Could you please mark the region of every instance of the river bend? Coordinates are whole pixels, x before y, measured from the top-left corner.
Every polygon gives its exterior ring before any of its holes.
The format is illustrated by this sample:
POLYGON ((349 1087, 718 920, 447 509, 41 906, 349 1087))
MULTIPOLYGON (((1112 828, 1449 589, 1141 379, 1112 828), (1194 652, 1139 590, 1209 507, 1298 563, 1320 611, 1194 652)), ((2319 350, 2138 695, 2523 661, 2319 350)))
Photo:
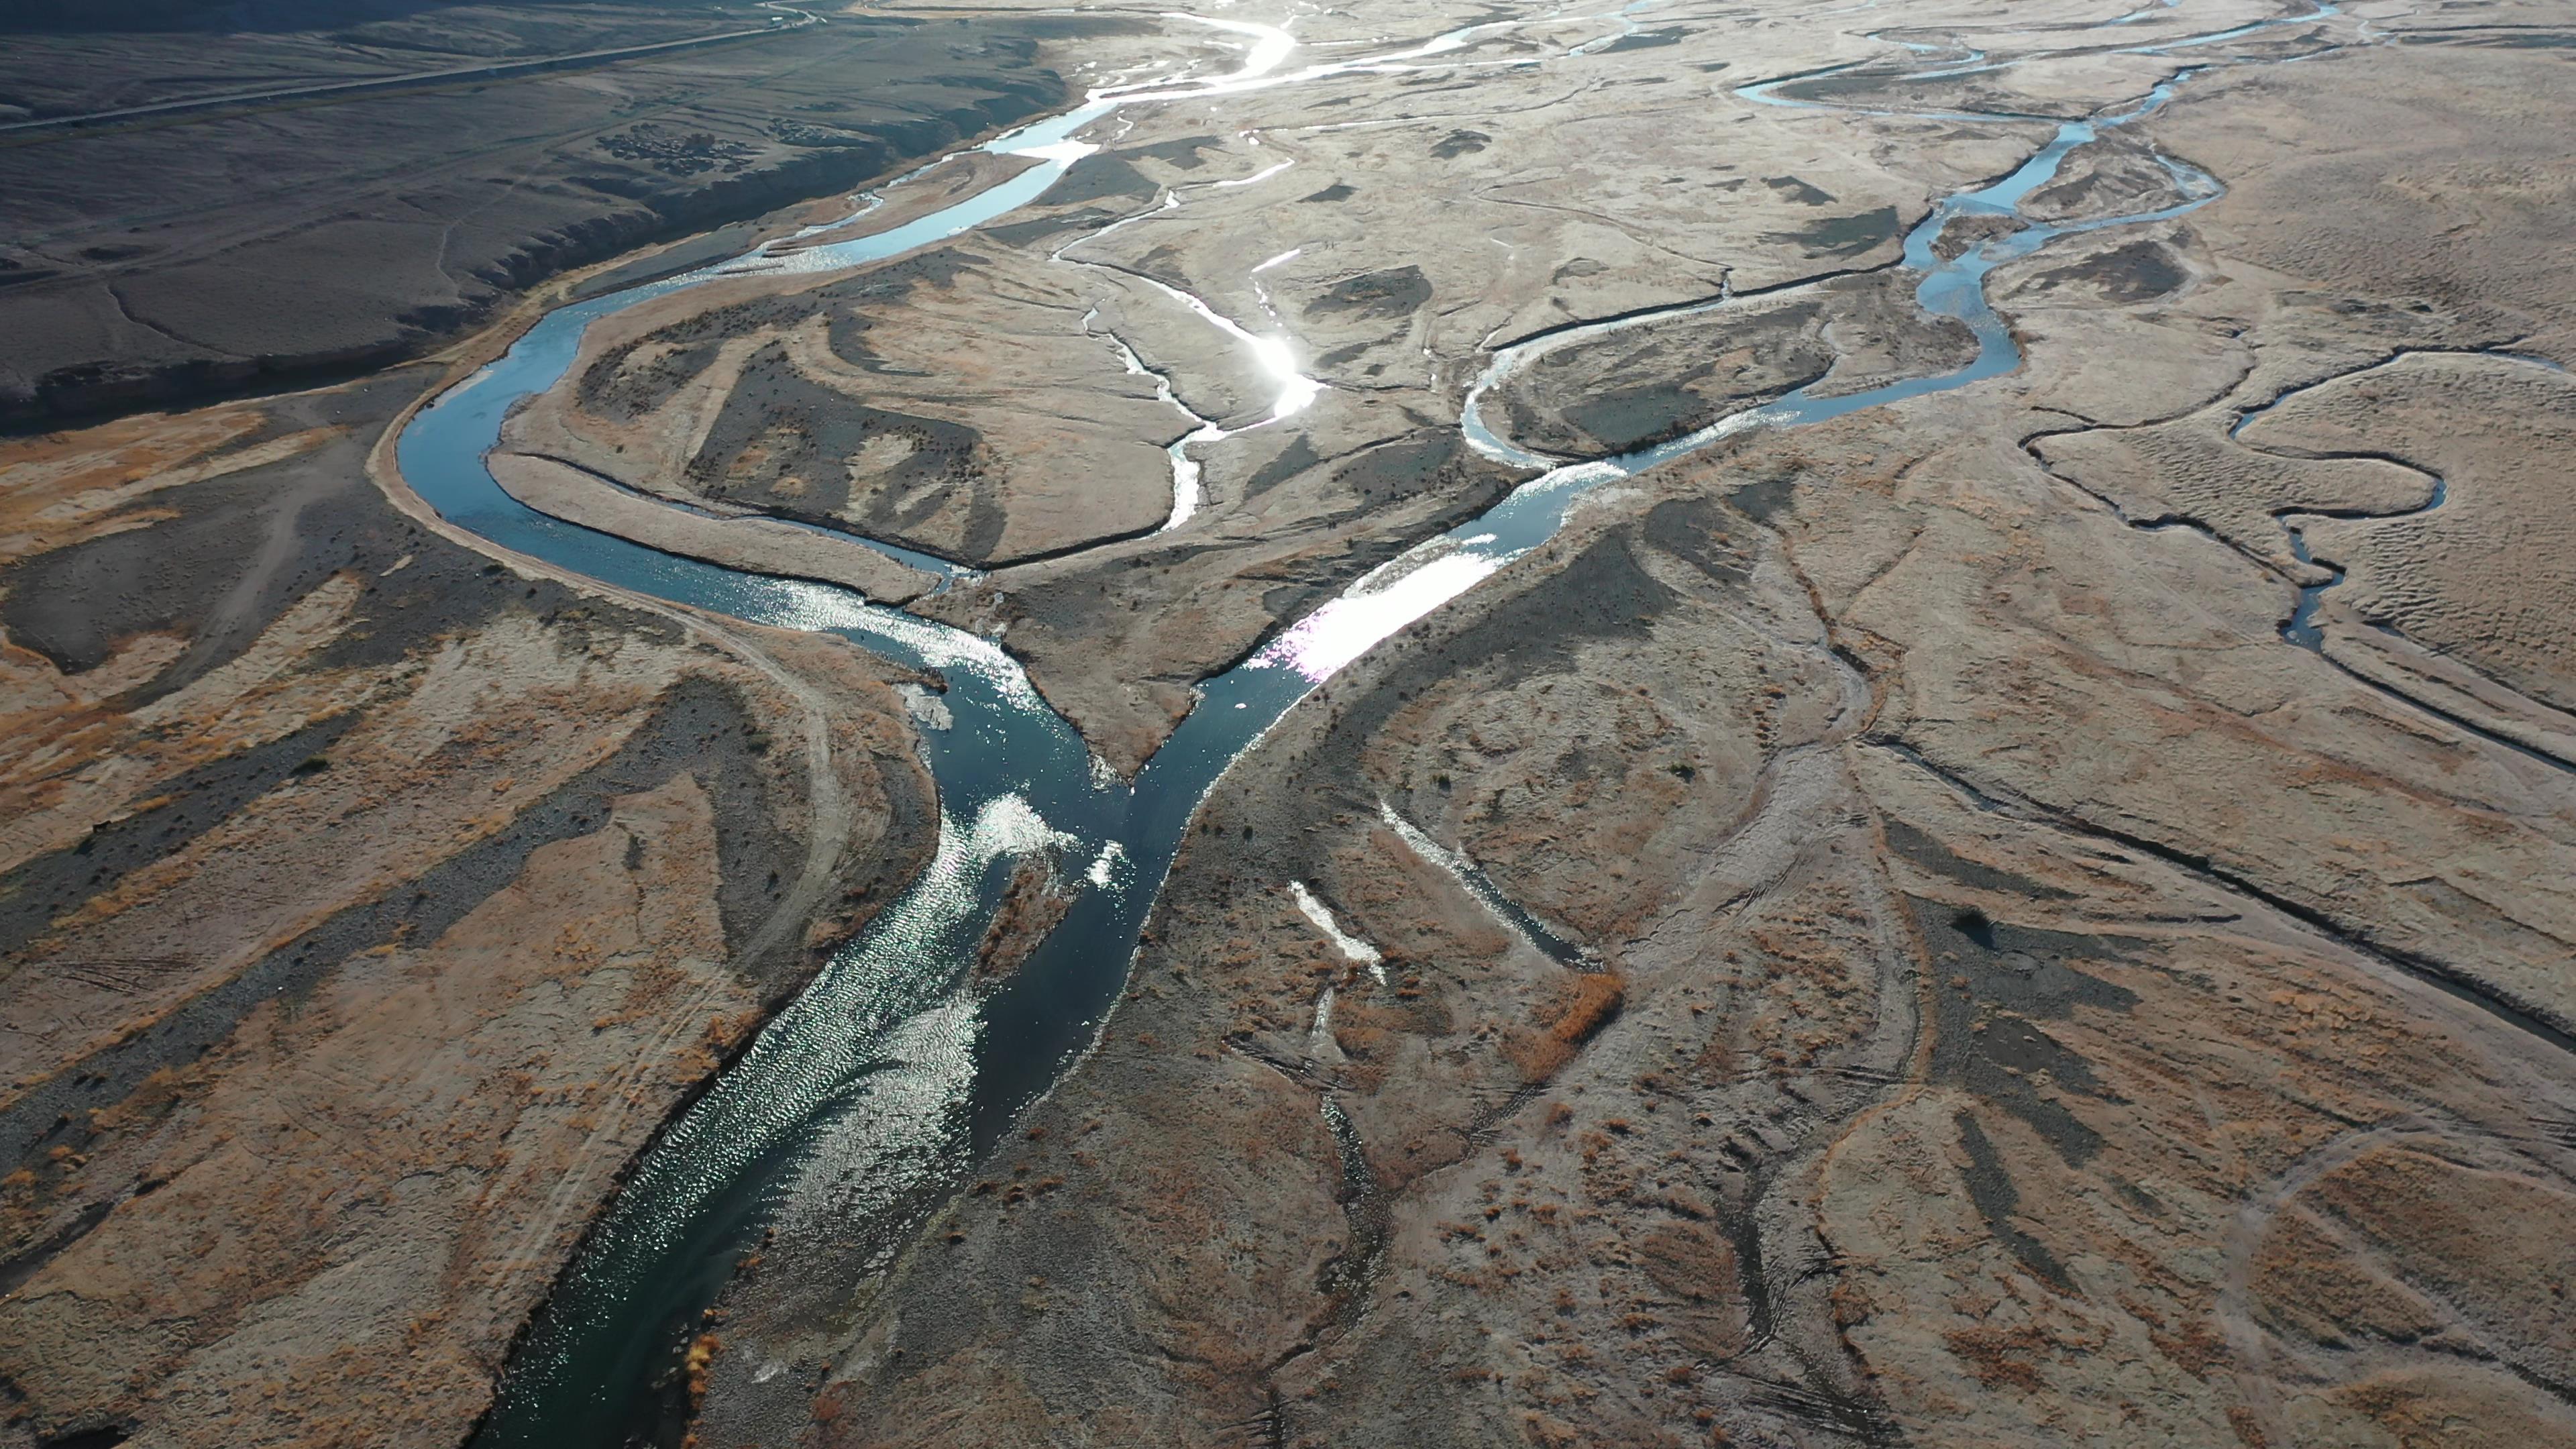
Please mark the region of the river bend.
MULTIPOLYGON (((413 415, 395 445, 403 480, 446 520, 502 548, 619 591, 774 627, 829 632, 947 683, 917 714, 941 805, 937 851, 921 877, 848 943, 646 1153, 524 1340, 478 1442, 485 1446, 617 1445, 637 1425, 650 1385, 742 1252, 781 1214, 827 1213, 887 1254, 1087 1047, 1122 986, 1142 926, 1195 807, 1220 775, 1291 706, 1353 659, 1547 541, 1586 491, 1647 472, 1751 429, 1801 426, 1991 379, 2023 365, 2008 324, 1986 303, 1985 277, 2063 235, 2180 216, 2221 194, 2213 177, 2164 157, 2178 200, 2150 211, 2051 225, 2022 220, 2019 208, 2079 148, 2162 107, 2190 70, 2119 110, 2066 122, 2010 175, 1944 198, 1903 239, 1921 309, 1968 326, 1978 350, 1964 367, 1836 396, 1802 388, 1651 447, 1591 460, 1545 456, 1491 431, 1481 404, 1494 385, 1548 349, 1729 305, 1724 295, 1548 335, 1497 351, 1463 402, 1460 429, 1481 454, 1538 474, 1481 516, 1415 546, 1281 632, 1244 663, 1202 685, 1200 702, 1131 784, 1117 781, 997 644, 823 584, 734 571, 556 520, 512 500, 484 465, 512 408, 563 379, 591 322, 648 300, 745 271, 845 271, 933 245, 1035 201, 1094 145, 1081 136, 1125 107, 1225 96, 1369 69, 1461 65, 1480 39, 1539 22, 1493 21, 1370 55, 1288 70, 1297 42, 1279 27, 1178 15, 1242 42, 1242 66, 1216 78, 1114 87, 981 148, 1039 164, 952 206, 868 238, 751 255, 559 308, 540 319, 503 356, 413 415), (979 993, 965 974, 1015 866, 1042 851, 1080 888, 1062 921, 1013 977, 979 993), (2023 225, 1942 258, 1942 233, 1960 217, 2021 219, 2023 225)), ((1295 412, 1302 379, 1284 337, 1254 333, 1175 292, 1283 375, 1271 422, 1295 412)), ((1199 506, 1189 445, 1222 443, 1224 430, 1204 425, 1172 448, 1175 527, 1199 506)), ((2170 53, 2323 17, 2319 9, 2134 50, 2170 53)), ((1560 51, 1546 63, 1579 63, 1652 1, 1600 16, 1615 32, 1560 51)), ((1737 94, 1765 106, 1825 106, 1783 95, 1787 80, 1743 86, 1737 94)), ((1895 79, 1934 79, 1986 61, 1970 50, 1895 79)), ((1938 112, 1942 120, 2032 125, 2030 115, 1938 112)), ((1924 59, 1939 47, 1890 41, 1924 59)))

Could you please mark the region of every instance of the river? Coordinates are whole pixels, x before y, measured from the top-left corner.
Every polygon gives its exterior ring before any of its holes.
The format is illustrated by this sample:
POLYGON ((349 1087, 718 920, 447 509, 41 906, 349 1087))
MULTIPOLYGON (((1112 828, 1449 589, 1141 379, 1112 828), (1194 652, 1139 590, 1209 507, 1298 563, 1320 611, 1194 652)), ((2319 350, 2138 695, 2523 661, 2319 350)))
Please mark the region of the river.
MULTIPOLYGON (((817 583, 750 574, 662 553, 536 513, 503 493, 484 464, 512 407, 563 379, 591 322, 653 298, 745 271, 841 271, 917 251, 1029 204, 1096 148, 1083 134, 1124 108, 1233 95, 1368 69, 1457 64, 1482 38, 1536 22, 1495 21, 1363 56, 1288 71, 1297 43, 1283 28, 1174 16, 1244 41, 1242 66, 1221 76, 1102 89, 1071 110, 990 141, 982 149, 1039 164, 952 206, 877 235, 775 255, 765 251, 557 309, 536 322, 504 355, 413 416, 396 444, 402 477, 440 516, 494 544, 620 591, 784 629, 827 631, 947 683, 918 713, 941 808, 937 854, 922 876, 847 944, 647 1152, 522 1342, 478 1442, 487 1448, 613 1446, 651 1427, 653 1384, 740 1257, 781 1214, 826 1214, 887 1254, 1091 1043, 1124 983, 1140 930, 1195 808, 1221 774, 1297 701, 1347 663, 1545 542, 1589 489, 1644 473, 1750 428, 1801 426, 1996 377, 2023 363, 2009 328, 1984 298, 1987 274, 2065 234, 2178 216, 2221 194, 2213 178, 2165 159, 2178 200, 2154 210, 2057 226, 2029 223, 1943 259, 1939 239, 1958 217, 2011 217, 2077 148, 2162 106, 2188 71, 2120 110, 2055 125, 2055 134, 2006 178, 1947 197, 1906 234, 1903 255, 1922 309, 1971 328, 1978 355, 1960 369, 1831 397, 1804 388, 1649 448, 1596 460, 1549 458, 1491 432, 1480 406, 1493 385, 1551 347, 1728 305, 1723 295, 1499 350, 1465 399, 1459 426, 1480 453, 1539 473, 1480 517, 1411 548, 1280 633, 1246 662, 1202 685, 1200 702, 1130 785, 1106 770, 998 644, 817 583), (986 991, 968 987, 965 974, 1015 866, 1042 851, 1079 887, 1066 916, 1017 973, 986 991)), ((2138 50, 2169 51, 2321 18, 2326 8, 2138 50)), ((1174 525, 1196 508, 1196 466, 1174 445, 1174 525)), ((1283 337, 1254 334, 1175 293, 1267 357, 1291 357, 1283 337)), ((1764 105, 1807 106, 1770 81, 1737 92, 1764 105)), ((2032 125, 2033 116, 1941 112, 1950 120, 2032 125)), ((1298 378, 1290 365, 1271 422, 1291 415, 1298 378)), ((1630 28, 1644 0, 1595 19, 1630 28)), ((1548 63, 1582 63, 1590 42, 1557 52, 1548 63)))

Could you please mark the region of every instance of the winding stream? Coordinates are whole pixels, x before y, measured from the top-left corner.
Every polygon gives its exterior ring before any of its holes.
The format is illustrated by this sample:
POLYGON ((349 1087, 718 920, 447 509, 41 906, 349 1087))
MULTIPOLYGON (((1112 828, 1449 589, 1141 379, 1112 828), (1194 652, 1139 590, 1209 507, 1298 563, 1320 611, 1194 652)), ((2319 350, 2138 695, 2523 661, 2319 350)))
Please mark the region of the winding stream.
MULTIPOLYGON (((886 1255, 1088 1046, 1123 985, 1140 930, 1196 806, 1221 773, 1296 702, 1349 661, 1548 540, 1580 496, 1754 428, 1810 424, 1992 378, 2022 363, 2009 329, 1983 296, 1986 275, 2063 235, 2178 216, 2220 194, 2207 174, 2164 158, 2180 199, 2156 211, 2057 225, 2030 223, 1943 260, 1936 243, 1958 217, 2012 217, 2074 150, 2161 107, 2188 71, 2118 113, 2058 123, 2054 137, 2008 176, 1942 200, 1903 240, 1922 309, 1969 326, 1979 350, 1962 368, 1830 397, 1806 387, 1655 446, 1589 461, 1545 457, 1492 432, 1481 417, 1484 394, 1537 354, 1603 332, 1726 306, 1721 296, 1499 350, 1462 406, 1462 432, 1486 456, 1541 472, 1491 509, 1369 573, 1202 689, 1200 702, 1131 785, 1116 782, 998 645, 823 584, 755 575, 660 552, 534 512, 500 490, 484 463, 511 408, 566 376, 585 328, 601 317, 710 279, 756 271, 849 269, 933 244, 1034 201, 1094 146, 1076 137, 1124 106, 1228 94, 1450 55, 1525 21, 1488 22, 1390 52, 1282 72, 1296 45, 1283 29, 1179 16, 1249 41, 1240 69, 1208 80, 1116 86, 982 148, 1040 163, 949 208, 875 235, 774 256, 767 251, 556 309, 497 360, 416 414, 396 444, 407 483, 446 519, 499 546, 628 592, 771 626, 836 633, 892 661, 939 674, 947 688, 917 711, 942 810, 935 858, 925 873, 850 942, 645 1155, 523 1342, 478 1443, 486 1447, 616 1445, 651 1419, 649 1385, 764 1227, 796 1218, 831 1222, 886 1255), (1014 867, 1043 851, 1077 892, 1061 923, 1012 977, 980 993, 961 984, 1014 867)), ((1182 448, 1228 436, 1206 418, 1173 448, 1176 527, 1195 509, 1195 467, 1182 448)), ((1173 295, 1248 345, 1289 358, 1284 338, 1257 336, 1178 292, 1173 295)), ((1807 106, 1770 81, 1737 92, 1764 105, 1807 106)), ((1292 360, 1269 420, 1301 408, 1292 360)), ((2031 124, 2033 116, 1977 114, 1950 118, 2031 124)), ((2323 10, 2262 24, 2301 24, 2323 10)))

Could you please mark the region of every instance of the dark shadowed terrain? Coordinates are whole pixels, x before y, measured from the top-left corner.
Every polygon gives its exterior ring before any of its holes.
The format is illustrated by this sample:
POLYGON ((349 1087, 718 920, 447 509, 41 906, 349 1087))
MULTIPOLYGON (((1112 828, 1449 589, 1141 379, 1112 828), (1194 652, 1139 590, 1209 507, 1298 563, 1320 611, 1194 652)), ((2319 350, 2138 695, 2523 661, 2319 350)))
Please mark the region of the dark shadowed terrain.
POLYGON ((911 17, 828 16, 701 0, 465 5, 413 1, 168 4, 18 5, 0 12, 0 421, 26 423, 366 369, 452 338, 533 281, 650 242, 851 189, 895 163, 1037 110, 1065 93, 1062 80, 1035 60, 1037 38, 1123 23, 1034 16, 964 30, 911 17), (208 100, 221 102, 80 121, 104 113, 208 100))

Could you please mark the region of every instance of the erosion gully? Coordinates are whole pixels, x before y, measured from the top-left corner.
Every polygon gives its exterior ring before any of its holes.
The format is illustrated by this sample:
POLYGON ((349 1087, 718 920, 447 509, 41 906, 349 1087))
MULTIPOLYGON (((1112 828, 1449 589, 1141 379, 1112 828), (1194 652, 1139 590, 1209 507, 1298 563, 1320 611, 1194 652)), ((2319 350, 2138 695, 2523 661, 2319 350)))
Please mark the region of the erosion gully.
MULTIPOLYGON (((1577 498, 1754 428, 1802 426, 1974 383, 2020 367, 2020 349, 1983 294, 1988 273, 2066 234, 2177 217, 2221 194, 2207 174, 2165 158, 2177 200, 2157 209, 2060 225, 2031 223, 1942 259, 1938 241, 1958 217, 2008 217, 2080 147, 2163 106, 2189 69, 2118 111, 2072 122, 2004 113, 1923 112, 1955 121, 2055 125, 2055 135, 2009 175, 1943 199, 1903 240, 1921 308, 1971 328, 1978 355, 1959 369, 1830 397, 1806 387, 1647 449, 1580 461, 1542 455, 1494 433, 1481 416, 1483 395, 1538 354, 1594 336, 1727 306, 1724 295, 1501 348, 1465 399, 1459 426, 1472 447, 1538 474, 1480 517, 1411 548, 1297 622, 1236 668, 1203 683, 1199 703, 1131 783, 1106 770, 997 643, 813 582, 748 573, 660 552, 527 509, 498 487, 485 463, 512 408, 564 378, 591 323, 654 298, 745 272, 845 270, 917 251, 1034 202, 1094 145, 1080 136, 1122 110, 1374 71, 1497 64, 1470 58, 1479 39, 1544 22, 1611 21, 1627 34, 1643 0, 1614 12, 1489 22, 1367 56, 1285 70, 1297 43, 1284 28, 1175 15, 1241 41, 1243 64, 1219 76, 1107 87, 1069 111, 990 140, 982 149, 1039 164, 946 209, 866 238, 744 257, 555 309, 498 359, 413 416, 396 444, 406 483, 446 519, 496 545, 617 590, 774 627, 828 632, 945 682, 939 695, 916 699, 922 749, 941 798, 939 840, 929 868, 830 961, 643 1156, 524 1337, 476 1442, 484 1448, 614 1446, 655 1435, 660 1380, 739 1258, 783 1212, 819 1209, 887 1257, 1087 1048, 1123 987, 1141 928, 1195 808, 1220 775, 1299 699, 1365 651, 1523 556, 1556 533, 1577 498), (1043 851, 1078 890, 1063 920, 1011 978, 981 990, 967 986, 967 968, 1017 864, 1043 851)), ((1289 338, 1250 330, 1175 292, 1280 377, 1272 422, 1293 414, 1318 385, 1296 373, 1289 338)), ((2326 7, 2130 51, 2168 53, 2323 18, 2326 7)), ((1798 83, 1860 66, 1739 89, 1765 106, 1843 108, 1795 96, 1798 83)), ((1196 511, 1196 465, 1174 445, 1174 527, 1196 511)), ((1985 61, 1969 56, 1889 79, 1936 78, 1985 61)), ((1535 62, 1578 62, 1603 46, 1590 40, 1535 62)), ((1230 436, 1201 420, 1200 445, 1230 436)))

